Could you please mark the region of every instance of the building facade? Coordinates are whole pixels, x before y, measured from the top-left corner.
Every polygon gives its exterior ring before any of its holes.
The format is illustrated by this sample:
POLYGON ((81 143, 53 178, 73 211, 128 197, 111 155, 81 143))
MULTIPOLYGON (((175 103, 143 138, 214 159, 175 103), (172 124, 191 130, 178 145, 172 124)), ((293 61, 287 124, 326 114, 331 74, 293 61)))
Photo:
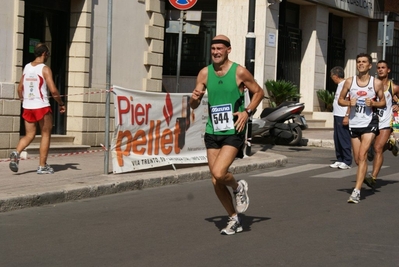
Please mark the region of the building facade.
MULTIPOLYGON (((197 73, 204 66, 210 63, 210 41, 215 34, 224 34, 230 37, 232 45, 231 60, 245 65, 245 47, 248 30, 249 0, 199 0, 191 10, 201 10, 201 20, 191 24, 199 27, 199 33, 183 33, 181 61, 179 66, 177 60, 178 34, 167 32, 169 21, 173 20, 170 11, 175 10, 167 0, 96 0, 3 0, 0 12, 0 49, 2 56, 0 64, 0 158, 6 158, 24 133, 24 127, 21 118, 21 106, 16 90, 24 65, 32 60, 32 49, 37 42, 46 42, 52 51, 48 64, 52 69, 56 83, 67 105, 67 114, 54 116, 54 134, 75 136, 75 144, 98 146, 105 140, 105 106, 107 75, 108 20, 112 22, 111 84, 145 91, 191 92, 194 87, 197 73), (112 2, 112 19, 108 15, 108 4, 112 2), (177 75, 177 67, 181 66, 179 75, 177 75), (179 86, 175 85, 178 76, 179 86)), ((376 61, 382 58, 382 47, 377 45, 378 25, 382 14, 389 14, 389 20, 396 20, 395 12, 399 12, 398 2, 394 0, 256 0, 254 33, 255 39, 254 77, 262 87, 268 79, 283 79, 291 81, 299 86, 308 119, 321 120, 324 127, 332 127, 332 114, 323 110, 323 104, 318 101, 316 90, 336 91, 329 78, 329 69, 336 65, 343 66, 347 76, 356 75, 355 56, 362 52, 370 53, 376 61)), ((398 31, 395 30, 394 46, 386 49, 387 60, 392 60, 395 75, 399 75, 398 31)), ((113 125, 113 111, 111 107, 111 125, 113 125)))
MULTIPOLYGON (((105 118, 107 44, 108 14, 108 1, 78 0, 3 0, 0 12, 0 49, 2 57, 0 63, 0 158, 7 158, 9 154, 16 146, 20 136, 24 134, 24 127, 21 118, 21 105, 16 91, 24 65, 33 59, 33 47, 38 42, 45 42, 51 50, 51 57, 47 63, 52 69, 56 84, 62 95, 67 106, 67 111, 65 115, 54 114, 53 134, 70 135, 75 137, 74 143, 97 146, 104 142, 105 118)), ((141 90, 162 91, 162 71, 164 28, 164 2, 157 0, 137 0, 135 1, 114 1, 112 8, 112 45, 111 84, 141 90)), ((114 111, 111 107, 111 118, 114 111)))

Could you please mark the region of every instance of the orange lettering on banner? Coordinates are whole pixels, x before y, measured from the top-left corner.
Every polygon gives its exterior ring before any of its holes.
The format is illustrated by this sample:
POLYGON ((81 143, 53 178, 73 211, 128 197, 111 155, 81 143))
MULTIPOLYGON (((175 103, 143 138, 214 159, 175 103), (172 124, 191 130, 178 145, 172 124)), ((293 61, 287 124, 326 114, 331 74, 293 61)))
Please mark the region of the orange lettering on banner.
MULTIPOLYGON (((155 145, 154 150, 154 155, 159 155, 160 142, 159 141, 161 136, 160 133, 160 127, 161 121, 159 120, 157 120, 157 122, 155 130, 155 137, 154 141, 155 145)), ((151 154, 150 155, 151 152, 149 151, 150 156, 151 154)))
POLYGON ((119 131, 117 135, 116 146, 116 152, 118 165, 121 167, 123 166, 123 156, 129 156, 131 151, 132 152, 137 155, 145 155, 143 154, 152 155, 159 155, 160 149, 164 155, 170 155, 174 150, 175 154, 179 154, 181 150, 178 145, 178 140, 181 133, 181 129, 179 127, 179 123, 176 122, 174 132, 170 129, 166 129, 161 132, 161 121, 159 120, 155 121, 151 120, 149 130, 147 134, 144 130, 138 130, 133 137, 132 134, 129 130, 123 131, 119 131), (121 149, 124 139, 127 139, 125 149, 122 151, 121 149))
MULTIPOLYGON (((151 119, 150 124, 148 135, 148 140, 150 141, 148 145, 148 150, 151 151, 152 151, 153 147, 152 141, 154 137, 153 136, 154 121, 152 120, 151 119)), ((150 155, 151 155, 151 153, 147 153, 150 155)))
POLYGON ((124 166, 123 161, 123 155, 128 156, 131 149, 130 145, 131 145, 132 136, 130 131, 119 131, 117 136, 116 147, 116 151, 118 164, 120 167, 124 166), (124 138, 127 138, 126 147, 124 151, 122 152, 121 150, 122 142, 124 138))
POLYGON ((178 142, 179 136, 181 133, 181 131, 180 126, 178 122, 176 122, 174 133, 175 140, 174 141, 174 145, 175 153, 178 154, 180 153, 180 149, 178 145, 178 142))
POLYGON ((163 154, 166 155, 170 154, 172 152, 173 146, 169 146, 169 144, 173 144, 173 134, 171 130, 169 129, 165 129, 163 132, 163 134, 161 140, 161 149, 163 154))
POLYGON ((155 133, 154 130, 154 122, 152 119, 150 122, 150 127, 148 135, 149 139, 148 147, 148 151, 147 154, 151 156, 153 152, 156 155, 160 154, 159 153, 159 145, 160 131, 160 127, 161 121, 159 120, 157 120, 155 127, 155 133), (154 148, 153 145, 153 139, 154 141, 154 148))
POLYGON ((136 125, 149 125, 148 132, 141 130, 137 130, 134 135, 130 130, 119 131, 117 134, 116 146, 115 148, 118 164, 120 167, 124 166, 123 156, 128 156, 132 153, 138 155, 158 155, 161 153, 166 156, 172 153, 179 154, 181 150, 178 143, 180 134, 184 133, 185 129, 181 129, 178 121, 177 120, 173 130, 168 128, 161 130, 161 120, 149 120, 149 111, 152 106, 150 103, 144 104, 139 103, 133 104, 133 97, 121 96, 117 96, 117 101, 119 125, 127 124, 136 125), (122 150, 122 145, 125 148, 122 150))
POLYGON ((139 149, 139 146, 144 146, 147 144, 147 140, 145 131, 141 130, 138 130, 134 136, 132 140, 132 149, 133 153, 141 155, 144 155, 146 150, 145 147, 139 149))

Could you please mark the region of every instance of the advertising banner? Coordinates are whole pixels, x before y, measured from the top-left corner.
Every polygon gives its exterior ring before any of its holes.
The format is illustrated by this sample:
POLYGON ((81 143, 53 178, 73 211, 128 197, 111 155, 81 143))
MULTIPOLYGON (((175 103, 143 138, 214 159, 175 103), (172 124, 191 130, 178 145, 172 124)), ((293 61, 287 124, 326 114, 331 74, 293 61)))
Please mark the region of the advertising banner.
POLYGON ((113 86, 114 95, 115 127, 111 145, 112 164, 114 173, 120 173, 168 165, 202 163, 207 162, 206 151, 203 139, 208 113, 207 95, 204 96, 199 107, 194 110, 189 107, 189 99, 192 94, 182 93, 158 93, 141 91, 113 86))

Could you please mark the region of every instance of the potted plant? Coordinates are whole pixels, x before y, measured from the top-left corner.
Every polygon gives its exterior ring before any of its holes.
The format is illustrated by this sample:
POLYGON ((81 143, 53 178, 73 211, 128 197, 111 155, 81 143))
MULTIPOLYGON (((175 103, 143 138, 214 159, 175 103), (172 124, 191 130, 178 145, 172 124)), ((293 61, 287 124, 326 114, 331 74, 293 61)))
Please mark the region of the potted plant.
POLYGON ((325 111, 331 112, 332 110, 333 112, 333 104, 335 96, 335 94, 334 92, 330 92, 326 90, 321 89, 316 92, 318 97, 320 101, 324 103, 325 107, 325 111))
POLYGON ((298 87, 291 82, 290 81, 280 80, 274 81, 276 80, 267 80, 265 83, 266 88, 268 93, 271 106, 274 107, 279 105, 285 101, 295 101, 301 97, 299 93, 298 87))

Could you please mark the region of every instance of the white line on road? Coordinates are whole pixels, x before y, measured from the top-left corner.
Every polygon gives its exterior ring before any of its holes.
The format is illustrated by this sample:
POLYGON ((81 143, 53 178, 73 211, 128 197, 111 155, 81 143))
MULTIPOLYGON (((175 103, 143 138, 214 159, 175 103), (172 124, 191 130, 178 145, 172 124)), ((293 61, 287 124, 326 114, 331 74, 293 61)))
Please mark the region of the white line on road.
POLYGON ((311 170, 323 168, 328 167, 328 165, 324 164, 305 164, 307 165, 295 166, 297 167, 283 168, 284 169, 268 172, 264 172, 259 174, 251 175, 254 176, 268 176, 277 177, 282 176, 299 173, 300 172, 305 172, 311 170))
MULTIPOLYGON (((313 176, 310 177, 312 178, 336 178, 334 179, 342 178, 350 176, 356 176, 357 168, 358 170, 357 166, 350 169, 343 170, 339 169, 335 169, 334 171, 326 173, 313 176)), ((371 172, 372 168, 372 165, 369 165, 368 168, 368 172, 371 172)), ((382 166, 381 170, 382 169, 389 167, 390 166, 382 166)))
MULTIPOLYGON (((327 164, 305 164, 307 165, 295 166, 297 167, 284 168, 274 171, 268 172, 266 171, 258 174, 250 175, 255 177, 259 176, 278 177, 285 176, 318 169, 327 168, 332 171, 325 173, 312 176, 308 176, 311 178, 329 178, 338 179, 350 176, 356 176, 357 166, 350 169, 343 170, 339 169, 333 169, 329 168, 327 164)), ((386 177, 386 180, 399 180, 399 176, 398 178, 397 175, 389 175, 380 177, 378 178, 383 179, 386 177)), ((368 165, 368 171, 372 171, 372 165, 368 165)), ((382 166, 381 170, 382 169, 390 167, 388 166, 382 166)))

